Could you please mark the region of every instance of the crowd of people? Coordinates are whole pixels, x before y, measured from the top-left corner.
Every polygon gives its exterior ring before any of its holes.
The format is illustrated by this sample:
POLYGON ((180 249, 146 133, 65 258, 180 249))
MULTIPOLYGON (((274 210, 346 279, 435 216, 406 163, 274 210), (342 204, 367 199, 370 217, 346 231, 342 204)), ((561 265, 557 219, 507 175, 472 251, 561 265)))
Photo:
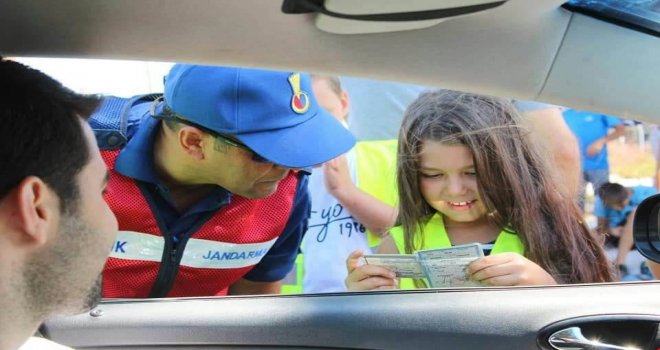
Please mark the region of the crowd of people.
POLYGON ((10 60, 0 59, 0 115, 5 126, 0 134, 0 240, 0 287, 5 311, 0 322, 0 348, 18 348, 48 316, 90 309, 102 298, 135 298, 329 292, 399 288, 408 289, 429 287, 424 279, 400 279, 387 267, 361 263, 363 254, 400 254, 477 242, 484 246, 484 256, 469 263, 466 272, 471 280, 485 286, 543 285, 608 282, 627 278, 626 256, 632 248, 632 219, 639 202, 658 191, 653 187, 626 187, 609 181, 607 143, 619 137, 624 130, 618 118, 537 103, 417 86, 300 73, 245 68, 176 64, 165 77, 164 93, 125 98, 88 96, 73 92, 45 74, 10 60), (585 225, 583 199, 585 182, 592 182, 598 196, 594 212, 599 218, 597 228, 585 225), (618 254, 612 262, 605 251, 607 244, 616 244, 618 254))

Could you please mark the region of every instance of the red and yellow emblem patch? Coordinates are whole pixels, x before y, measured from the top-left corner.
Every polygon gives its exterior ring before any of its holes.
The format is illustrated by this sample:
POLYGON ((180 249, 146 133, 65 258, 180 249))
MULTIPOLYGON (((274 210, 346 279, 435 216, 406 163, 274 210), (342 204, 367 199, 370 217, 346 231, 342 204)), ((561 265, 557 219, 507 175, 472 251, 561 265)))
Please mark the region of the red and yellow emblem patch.
POLYGON ((300 87, 300 73, 293 73, 288 79, 290 85, 292 89, 293 95, 291 102, 291 106, 293 111, 299 114, 306 113, 310 106, 309 98, 306 92, 302 91, 300 87))

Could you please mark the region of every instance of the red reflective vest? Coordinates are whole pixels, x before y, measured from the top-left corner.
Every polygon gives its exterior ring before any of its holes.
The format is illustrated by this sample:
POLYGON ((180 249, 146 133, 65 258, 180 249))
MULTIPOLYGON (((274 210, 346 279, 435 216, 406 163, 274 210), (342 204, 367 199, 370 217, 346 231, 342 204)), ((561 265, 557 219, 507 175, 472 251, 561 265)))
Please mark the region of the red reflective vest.
POLYGON ((119 233, 103 272, 103 298, 143 298, 151 296, 162 296, 173 297, 226 295, 228 287, 252 269, 270 249, 284 229, 292 209, 298 180, 297 173, 292 171, 281 183, 274 194, 262 199, 249 199, 234 195, 229 203, 200 225, 194 233, 180 240, 175 249, 171 237, 162 234, 157 218, 135 181, 114 171, 115 160, 120 150, 102 151, 102 156, 111 174, 105 199, 119 221, 119 233))

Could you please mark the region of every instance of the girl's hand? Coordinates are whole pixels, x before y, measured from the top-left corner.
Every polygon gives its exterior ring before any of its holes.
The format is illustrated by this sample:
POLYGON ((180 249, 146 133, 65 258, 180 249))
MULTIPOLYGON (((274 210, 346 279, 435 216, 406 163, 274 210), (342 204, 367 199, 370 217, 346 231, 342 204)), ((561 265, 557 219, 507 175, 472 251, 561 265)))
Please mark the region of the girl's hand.
POLYGON ((489 256, 478 259, 474 261, 468 266, 468 270, 473 280, 488 286, 511 286, 534 285, 552 285, 557 283, 551 275, 538 265, 521 255, 514 253, 504 253, 489 256))
POLYGON ((395 273, 381 266, 365 264, 363 265, 359 265, 359 260, 363 255, 363 251, 357 250, 350 254, 346 262, 348 273, 345 283, 349 291, 371 290, 378 289, 396 289, 398 285, 395 273))

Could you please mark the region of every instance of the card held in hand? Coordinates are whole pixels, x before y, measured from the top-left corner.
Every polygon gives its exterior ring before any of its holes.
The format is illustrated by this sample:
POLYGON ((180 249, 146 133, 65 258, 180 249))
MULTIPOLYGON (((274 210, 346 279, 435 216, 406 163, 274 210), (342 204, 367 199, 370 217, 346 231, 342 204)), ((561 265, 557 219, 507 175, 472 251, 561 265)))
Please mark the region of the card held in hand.
POLYGON ((421 266, 417 260, 417 256, 413 254, 372 254, 370 255, 364 255, 363 257, 365 264, 377 265, 385 267, 394 272, 398 278, 426 278, 421 266))
POLYGON ((471 280, 466 267, 473 261, 484 256, 481 244, 477 243, 468 244, 439 249, 417 251, 418 260, 419 260, 431 288, 479 286, 477 282, 471 280))
POLYGON ((418 251, 414 254, 376 254, 363 256, 364 262, 368 264, 383 266, 396 273, 397 278, 407 278, 426 279, 431 288, 454 287, 479 286, 477 282, 471 281, 467 272, 467 266, 473 261, 484 256, 481 244, 475 243, 451 247, 418 251))

